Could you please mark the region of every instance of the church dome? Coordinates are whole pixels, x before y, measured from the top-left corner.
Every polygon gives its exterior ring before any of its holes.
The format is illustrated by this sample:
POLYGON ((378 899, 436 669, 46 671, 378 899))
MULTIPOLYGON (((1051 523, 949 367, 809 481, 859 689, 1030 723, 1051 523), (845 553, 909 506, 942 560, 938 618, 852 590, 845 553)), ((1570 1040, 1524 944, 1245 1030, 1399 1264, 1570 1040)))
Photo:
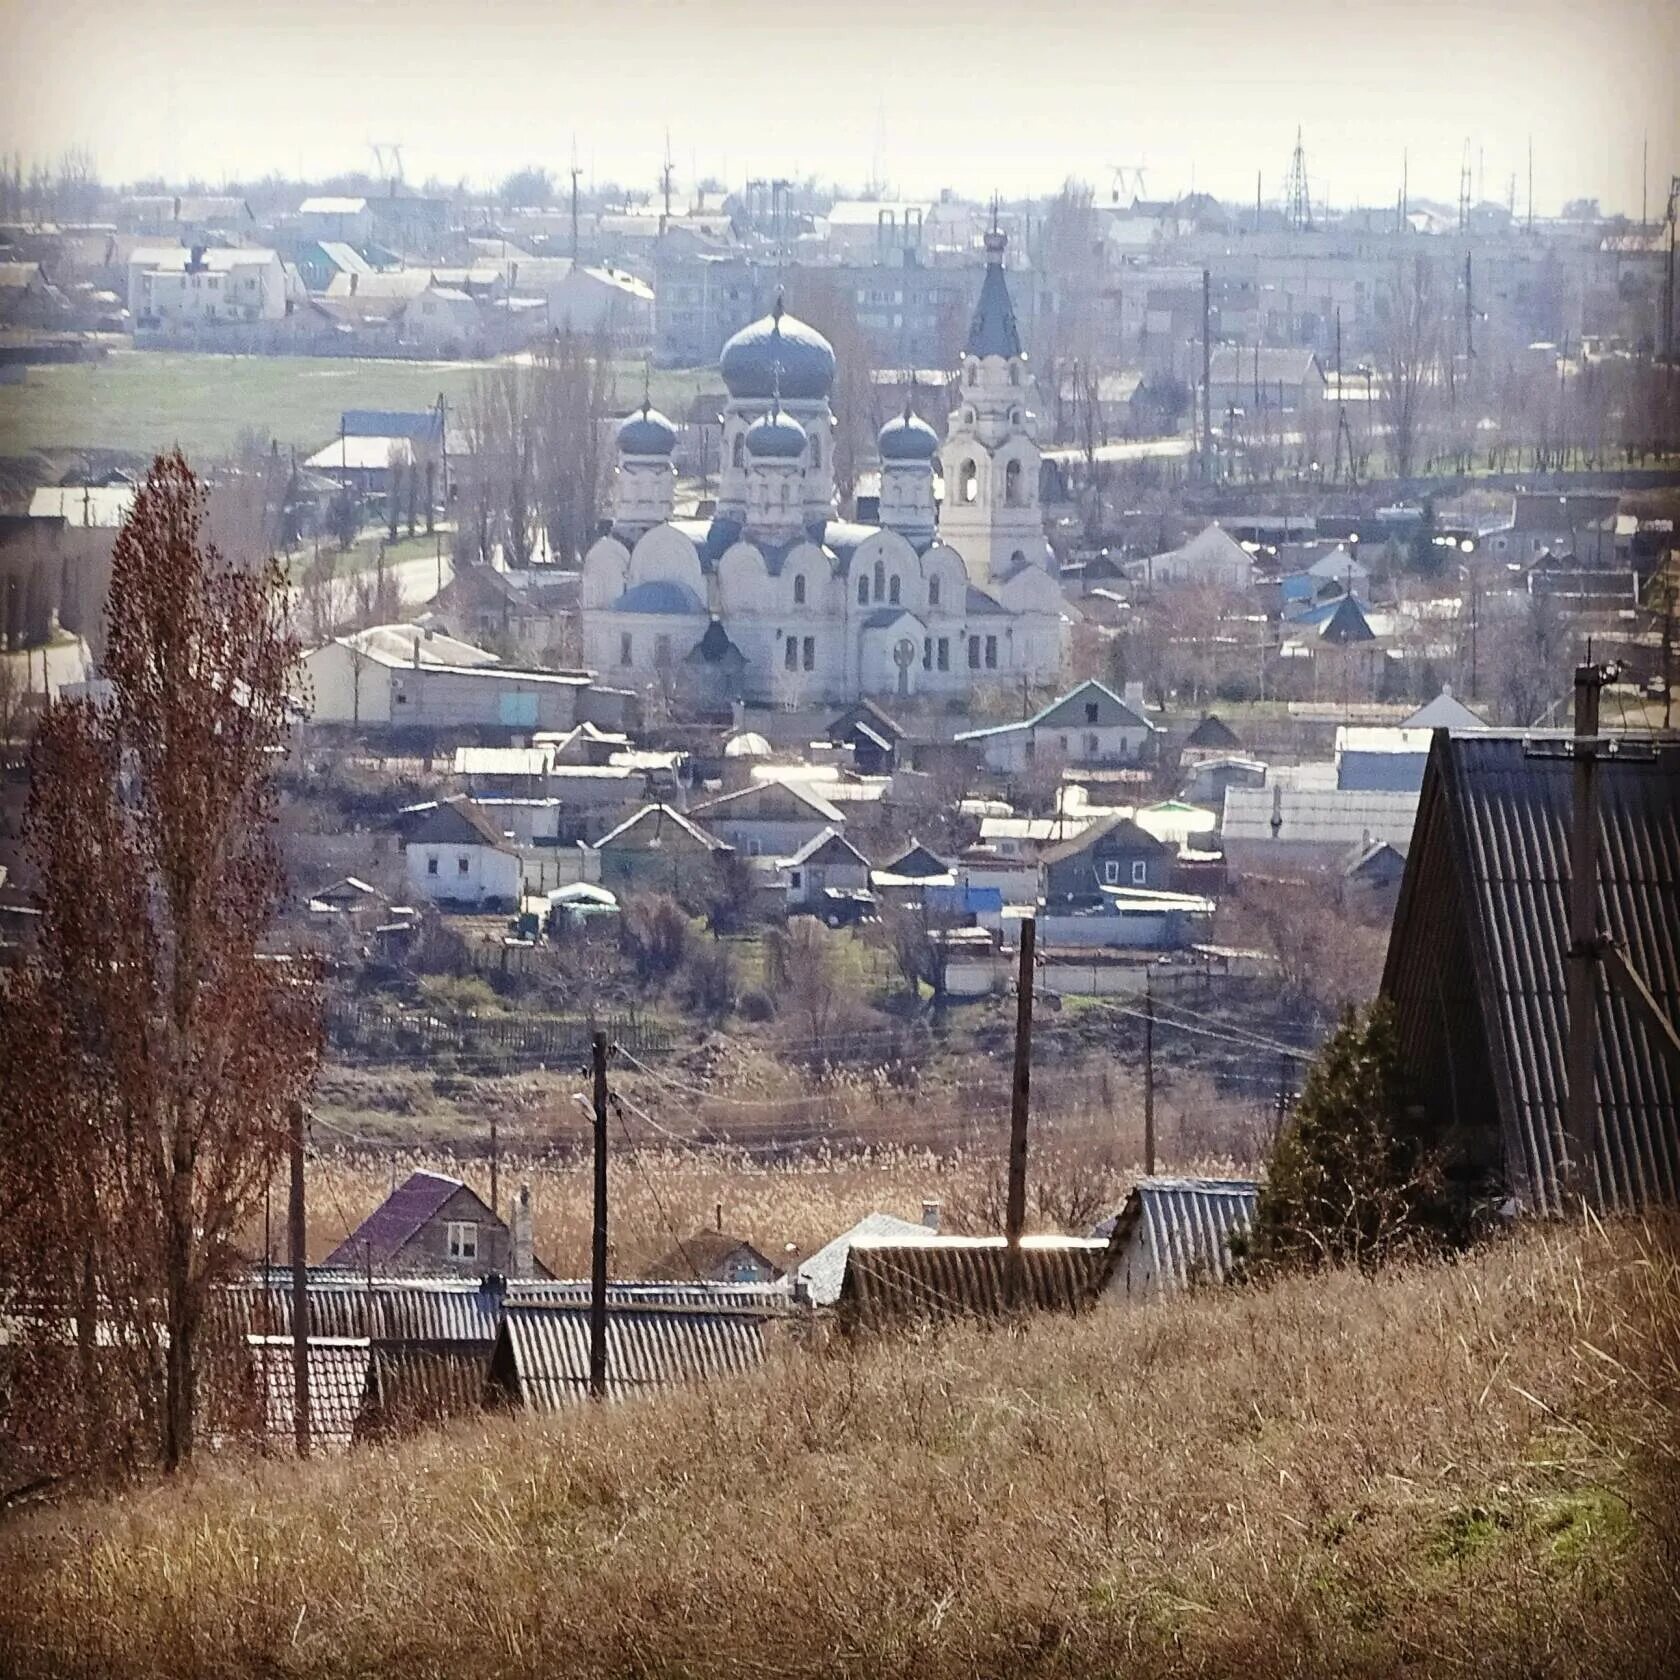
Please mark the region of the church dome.
POLYGON ((878 433, 878 447, 882 462, 930 462, 938 452, 939 438, 933 427, 916 415, 907 406, 905 412, 887 423, 878 433))
POLYGON ((820 333, 785 312, 779 298, 772 313, 746 326, 727 341, 720 356, 720 369, 731 398, 767 401, 778 394, 782 399, 819 401, 828 398, 837 365, 832 347, 820 333))
POLYGON ((745 435, 746 452, 756 459, 797 460, 803 455, 807 440, 805 429, 791 416, 781 411, 779 407, 751 424, 745 435))
POLYGON ((671 455, 677 442, 677 429, 671 421, 645 401, 643 405, 622 422, 617 431, 617 447, 622 454, 648 456, 671 455))

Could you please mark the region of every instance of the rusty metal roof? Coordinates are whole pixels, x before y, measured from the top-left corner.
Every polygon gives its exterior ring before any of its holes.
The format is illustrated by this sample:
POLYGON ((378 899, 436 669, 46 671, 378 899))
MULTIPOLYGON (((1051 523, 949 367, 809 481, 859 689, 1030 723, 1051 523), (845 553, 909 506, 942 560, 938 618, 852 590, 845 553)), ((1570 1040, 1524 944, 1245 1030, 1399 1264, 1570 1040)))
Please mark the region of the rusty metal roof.
MULTIPOLYGON (((844 1320, 854 1327, 879 1328, 914 1320, 1000 1316, 1008 1310, 1007 1246, 1003 1237, 960 1237, 929 1234, 921 1240, 860 1240, 850 1245, 838 1306, 844 1320)), ((1110 1263, 1109 1244, 1103 1240, 1057 1236, 1023 1238, 1021 1254, 1027 1309, 1077 1311, 1091 1305, 1107 1277, 1110 1263)))
POLYGON ((1118 1213, 1098 1226, 1096 1234, 1109 1238, 1114 1260, 1105 1294, 1108 1298, 1182 1289, 1203 1280, 1227 1281, 1232 1271, 1231 1239, 1251 1228, 1258 1200, 1258 1185, 1255 1181, 1156 1177, 1139 1180, 1118 1213))
MULTIPOLYGON (((1383 992, 1396 1006, 1404 1049, 1433 1124, 1469 1140, 1477 1165, 1529 1210, 1560 1208, 1559 1168, 1566 1087, 1569 836, 1573 765, 1560 751, 1564 735, 1446 734, 1432 744, 1384 975, 1383 992)), ((1680 1014, 1680 741, 1631 738, 1628 756, 1600 760, 1600 928, 1618 943, 1670 1020, 1680 1014)), ((1602 1207, 1680 1200, 1680 1074, 1601 973, 1598 1000, 1596 1190, 1602 1207)))
MULTIPOLYGON (((311 1337, 306 1346, 311 1449, 318 1451, 347 1449, 353 1440, 369 1373, 370 1343, 364 1338, 311 1337)), ((295 1439, 293 1347, 289 1337, 253 1336, 248 1339, 263 1405, 263 1428, 268 1439, 288 1443, 295 1439)))
MULTIPOLYGON (((615 1399, 749 1371, 763 1363, 765 1349, 764 1314, 689 1311, 675 1308, 612 1308, 607 1315, 607 1396, 615 1399)), ((537 1411, 553 1411, 588 1398, 590 1322, 587 1308, 508 1303, 506 1307, 491 1363, 491 1381, 508 1397, 537 1411)))

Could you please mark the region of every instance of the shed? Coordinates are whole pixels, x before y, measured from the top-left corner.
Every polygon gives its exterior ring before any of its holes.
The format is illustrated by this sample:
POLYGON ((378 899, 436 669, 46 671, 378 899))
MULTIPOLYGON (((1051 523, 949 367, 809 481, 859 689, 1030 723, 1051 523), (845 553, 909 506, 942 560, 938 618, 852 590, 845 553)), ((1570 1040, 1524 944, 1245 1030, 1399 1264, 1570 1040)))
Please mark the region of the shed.
POLYGON ((1110 1246, 1110 1268, 1104 1300, 1126 1300, 1181 1291, 1201 1281, 1227 1282, 1233 1271, 1232 1241, 1252 1228, 1258 1199, 1258 1184, 1253 1181, 1149 1176, 1135 1184, 1120 1211, 1098 1225, 1094 1234, 1106 1238, 1110 1246))
MULTIPOLYGON (((883 1329, 923 1321, 970 1317, 995 1318, 1009 1311, 1009 1252, 1005 1237, 950 1237, 924 1232, 915 1240, 862 1240, 850 1244, 838 1305, 843 1322, 851 1329, 883 1329)), ((1025 1310, 1076 1312, 1091 1306, 1108 1278, 1110 1245, 1106 1241, 1059 1236, 1029 1236, 1022 1240, 1020 1255, 1025 1310)))

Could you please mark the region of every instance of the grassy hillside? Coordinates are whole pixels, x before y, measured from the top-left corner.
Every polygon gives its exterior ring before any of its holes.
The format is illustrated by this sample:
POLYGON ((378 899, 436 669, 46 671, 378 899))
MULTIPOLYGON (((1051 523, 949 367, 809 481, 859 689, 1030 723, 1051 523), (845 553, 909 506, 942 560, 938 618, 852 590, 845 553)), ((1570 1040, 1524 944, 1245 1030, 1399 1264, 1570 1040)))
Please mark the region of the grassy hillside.
POLYGON ((216 1466, 185 1485, 15 1523, 1 1555, 0 1668, 17 1675, 794 1675, 1621 1675, 1674 1673, 1679 1314, 1674 1260, 1637 1229, 1535 1232, 1463 1261, 1370 1280, 1345 1276, 1001 1331, 967 1328, 917 1340, 793 1357, 742 1383, 548 1422, 503 1421, 323 1465, 216 1466))
MULTIPOLYGON (((118 349, 103 361, 30 367, 22 384, 0 384, 0 457, 21 455, 36 449, 99 448, 147 454, 179 444, 191 455, 214 457, 229 453, 241 431, 255 431, 312 452, 336 435, 341 411, 351 408, 416 410, 432 406, 441 392, 451 406, 463 402, 482 368, 463 364, 328 358, 235 356, 204 353, 140 352, 118 349)), ((700 387, 702 374, 662 369, 654 375, 653 398, 677 413, 700 387)), ((620 369, 619 390, 624 405, 640 398, 642 371, 640 362, 620 369)))

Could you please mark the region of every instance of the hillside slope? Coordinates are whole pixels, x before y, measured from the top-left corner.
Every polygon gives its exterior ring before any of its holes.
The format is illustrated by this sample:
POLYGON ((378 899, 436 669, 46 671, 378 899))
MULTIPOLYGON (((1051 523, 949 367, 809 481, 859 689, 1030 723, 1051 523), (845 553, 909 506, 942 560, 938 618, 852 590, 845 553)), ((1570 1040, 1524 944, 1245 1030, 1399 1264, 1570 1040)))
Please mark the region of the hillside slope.
POLYGON ((549 1422, 501 1421, 323 1465, 216 1466, 187 1484, 31 1518, 0 1537, 0 1669, 8 1673, 207 1676, 866 1675, 1610 1675, 1679 1673, 1680 1273, 1659 1237, 1632 1229, 1532 1231, 1467 1259, 1372 1280, 1345 1275, 1003 1331, 969 1328, 857 1349, 836 1343, 737 1384, 549 1422))

